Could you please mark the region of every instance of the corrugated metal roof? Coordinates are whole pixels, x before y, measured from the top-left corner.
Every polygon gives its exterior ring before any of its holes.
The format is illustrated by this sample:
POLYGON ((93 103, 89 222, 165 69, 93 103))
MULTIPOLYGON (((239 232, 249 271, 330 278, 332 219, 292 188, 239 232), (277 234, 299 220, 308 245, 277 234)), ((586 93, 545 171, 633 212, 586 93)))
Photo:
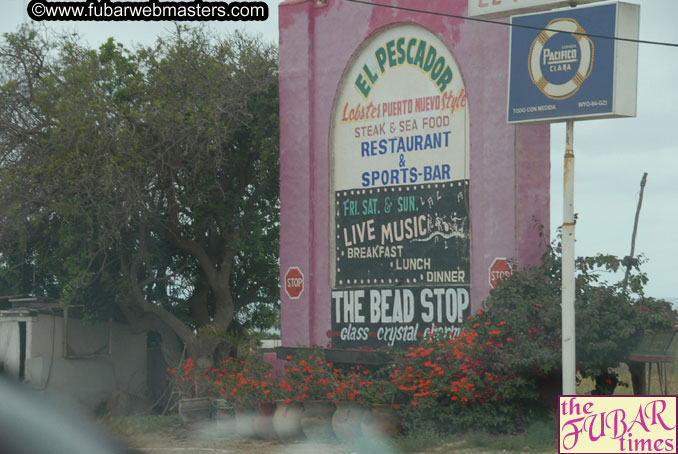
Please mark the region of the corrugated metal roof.
POLYGON ((18 319, 32 318, 37 316, 38 312, 36 309, 21 308, 12 309, 0 310, 0 322, 5 321, 14 321, 18 319))

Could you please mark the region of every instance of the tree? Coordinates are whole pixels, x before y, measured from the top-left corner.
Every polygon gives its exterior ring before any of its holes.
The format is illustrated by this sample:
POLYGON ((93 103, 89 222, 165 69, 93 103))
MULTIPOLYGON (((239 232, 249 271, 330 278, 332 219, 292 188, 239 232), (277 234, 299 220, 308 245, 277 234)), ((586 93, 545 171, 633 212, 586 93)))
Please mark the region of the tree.
MULTIPOLYGON (((678 321, 678 316, 669 302, 645 296, 643 290, 648 278, 640 269, 644 259, 627 257, 623 259, 610 255, 599 254, 592 257, 579 257, 576 261, 576 291, 575 295, 577 368, 582 377, 595 379, 596 383, 594 394, 611 394, 620 379, 615 369, 622 363, 628 363, 629 355, 637 347, 641 336, 671 330, 678 321), (608 283, 605 275, 628 269, 627 279, 617 282, 608 283)), ((546 376, 550 374, 560 377, 561 353, 561 252, 558 244, 547 249, 539 266, 523 270, 500 282, 484 303, 485 319, 494 325, 505 322, 505 332, 515 340, 506 346, 504 362, 508 369, 526 374, 546 376)), ((635 384, 638 371, 632 367, 632 374, 635 384)), ((556 396, 562 388, 556 383, 556 396)))
POLYGON ((0 50, 0 290, 4 293, 24 293, 61 299, 62 304, 84 304, 92 316, 118 312, 141 330, 156 330, 162 337, 167 360, 176 363, 184 346, 190 356, 212 360, 237 315, 253 305, 270 306, 278 303, 278 214, 279 210, 277 49, 256 39, 239 34, 224 38, 182 26, 150 47, 138 47, 133 52, 111 39, 95 51, 82 45, 76 35, 55 36, 27 26, 5 35, 0 50))

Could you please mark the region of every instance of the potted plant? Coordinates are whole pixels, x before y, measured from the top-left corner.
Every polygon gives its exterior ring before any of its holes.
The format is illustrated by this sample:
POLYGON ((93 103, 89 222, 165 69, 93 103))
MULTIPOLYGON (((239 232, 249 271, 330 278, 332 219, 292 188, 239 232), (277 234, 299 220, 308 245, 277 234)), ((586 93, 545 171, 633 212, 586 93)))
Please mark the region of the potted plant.
POLYGON ((196 369, 195 364, 191 357, 180 363, 179 368, 167 368, 174 392, 179 396, 178 410, 184 424, 192 424, 208 420, 210 416, 211 406, 211 398, 207 393, 207 388, 200 383, 202 375, 196 369))
POLYGON ((368 383, 372 383, 369 370, 359 365, 355 366, 351 366, 349 370, 344 370, 338 374, 336 390, 334 392, 334 400, 336 408, 332 418, 332 427, 337 438, 345 442, 353 442, 362 436, 360 425, 366 411, 363 399, 363 388, 368 383))
POLYGON ((274 433, 272 420, 275 407, 274 400, 278 393, 278 388, 273 379, 269 364, 253 355, 245 359, 229 358, 223 361, 220 370, 220 380, 214 382, 220 386, 219 391, 223 399, 232 404, 235 413, 236 423, 236 430, 240 435, 247 436, 255 435, 261 438, 274 438, 274 433))
POLYGON ((309 439, 324 439, 332 436, 332 418, 335 408, 333 400, 337 384, 337 378, 331 363, 327 362, 320 351, 312 351, 308 353, 299 353, 293 357, 288 357, 287 364, 285 370, 286 376, 281 383, 281 388, 285 396, 283 403, 302 402, 303 410, 300 423, 304 433, 309 439))
POLYGON ((362 417, 359 421, 360 430, 364 435, 372 437, 390 437, 398 435, 401 429, 400 415, 396 412, 399 407, 398 400, 398 382, 394 373, 398 370, 392 365, 379 369, 375 372, 358 367, 359 374, 353 374, 350 380, 353 384, 353 392, 349 394, 349 400, 352 394, 356 394, 356 400, 365 404, 362 417))

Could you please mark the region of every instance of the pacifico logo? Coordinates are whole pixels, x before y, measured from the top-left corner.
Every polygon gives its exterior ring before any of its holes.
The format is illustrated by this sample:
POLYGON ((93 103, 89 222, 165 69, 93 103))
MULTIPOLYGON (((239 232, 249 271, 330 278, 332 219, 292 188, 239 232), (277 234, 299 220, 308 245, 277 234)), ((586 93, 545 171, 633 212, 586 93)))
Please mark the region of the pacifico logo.
POLYGON ((594 56, 594 46, 592 41, 587 37, 581 34, 586 32, 575 19, 567 18, 559 18, 551 21, 533 42, 528 56, 530 77, 535 86, 547 97, 558 100, 566 99, 574 95, 589 76, 593 68, 594 56))

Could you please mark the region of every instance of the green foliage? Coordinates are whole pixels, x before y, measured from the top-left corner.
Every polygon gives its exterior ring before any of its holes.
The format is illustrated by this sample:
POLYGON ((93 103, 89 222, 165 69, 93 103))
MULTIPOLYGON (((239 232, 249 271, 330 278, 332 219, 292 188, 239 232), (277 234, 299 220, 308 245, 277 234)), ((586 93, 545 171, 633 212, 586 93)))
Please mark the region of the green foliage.
POLYGON ((557 452, 558 430, 558 423, 556 415, 554 414, 548 417, 535 422, 531 424, 522 432, 511 435, 494 435, 485 431, 471 432, 463 437, 466 446, 470 447, 483 448, 483 452, 489 449, 505 452, 553 452, 557 452))
POLYGON ((123 418, 103 418, 98 421, 105 429, 117 435, 126 436, 169 430, 173 430, 182 425, 182 421, 181 417, 177 412, 169 415, 135 415, 123 418))
MULTIPOLYGON (((587 377, 616 380, 616 374, 609 378, 610 370, 626 360, 642 334, 671 329, 677 321, 676 313, 668 302, 644 296, 642 289, 648 278, 639 270, 643 259, 619 258, 603 254, 592 257, 577 258, 576 288, 575 303, 578 368, 582 376, 587 377), (608 283, 605 276, 628 267, 632 270, 628 282, 608 283)), ((491 322, 507 321, 506 331, 516 340, 508 346, 506 361, 508 367, 526 373, 545 374, 560 366, 561 357, 561 295, 560 252, 558 246, 547 249, 539 266, 516 273, 509 279, 502 280, 484 303, 485 315, 491 322)))
POLYGON ((397 440, 401 452, 421 452, 432 446, 438 446, 431 451, 438 452, 452 452, 473 453, 477 452, 490 453, 522 452, 526 453, 533 452, 539 453, 557 452, 558 428, 558 423, 556 415, 551 415, 526 426, 523 431, 513 434, 503 433, 499 434, 487 432, 483 426, 479 425, 467 430, 446 435, 442 435, 439 430, 440 427, 427 420, 417 420, 413 418, 408 423, 408 429, 406 434, 397 440))
MULTIPOLYGON (((544 418, 557 405, 557 396, 561 391, 561 296, 560 251, 555 246, 546 251, 539 266, 522 270, 503 280, 492 290, 481 311, 468 318, 459 336, 454 339, 424 339, 419 346, 401 354, 396 361, 396 377, 400 390, 410 393, 403 401, 404 427, 409 431, 417 431, 426 426, 436 427, 440 433, 457 433, 480 427, 491 433, 519 433, 529 425, 544 418)), ((620 381, 618 373, 620 363, 627 361, 641 335, 669 330, 676 324, 678 318, 668 302, 643 296, 642 289, 648 278, 639 271, 642 260, 620 259, 607 255, 577 259, 576 294, 577 365, 581 376, 594 379, 596 384, 593 394, 612 394, 620 381), (631 271, 626 282, 607 283, 605 273, 624 270, 628 265, 631 271)))
POLYGON ((326 361, 324 354, 321 350, 312 351, 299 351, 293 356, 288 356, 285 368, 285 377, 281 382, 282 396, 286 401, 329 400, 334 398, 334 393, 339 385, 337 372, 332 363, 326 361))
POLYGON ((208 34, 204 29, 178 26, 172 35, 158 39, 154 45, 130 50, 110 39, 96 50, 83 46, 76 35, 49 36, 41 30, 23 26, 17 32, 5 34, 0 46, 0 294, 23 293, 60 299, 63 304, 86 304, 91 314, 118 312, 139 323, 157 326, 158 319, 192 348, 193 331, 210 324, 226 330, 239 312, 242 325, 251 317, 256 328, 273 322, 278 299, 278 116, 277 49, 239 33, 225 38, 208 34), (263 314, 243 308, 257 302, 263 314))
POLYGON ((423 341, 420 346, 398 356, 396 369, 392 374, 399 386, 399 390, 408 394, 399 396, 403 403, 404 427, 409 431, 428 421, 443 434, 464 432, 479 427, 493 433, 511 433, 521 430, 525 425, 546 412, 539 400, 536 380, 528 378, 507 366, 512 337, 506 334, 504 321, 492 324, 482 311, 471 318, 458 337, 454 339, 434 338, 423 341))
POLYGON ((434 423, 430 420, 423 420, 413 415, 415 417, 408 417, 411 415, 406 413, 403 416, 403 427, 405 431, 405 435, 398 440, 398 444, 402 452, 421 452, 425 449, 442 442, 442 439, 434 423))

